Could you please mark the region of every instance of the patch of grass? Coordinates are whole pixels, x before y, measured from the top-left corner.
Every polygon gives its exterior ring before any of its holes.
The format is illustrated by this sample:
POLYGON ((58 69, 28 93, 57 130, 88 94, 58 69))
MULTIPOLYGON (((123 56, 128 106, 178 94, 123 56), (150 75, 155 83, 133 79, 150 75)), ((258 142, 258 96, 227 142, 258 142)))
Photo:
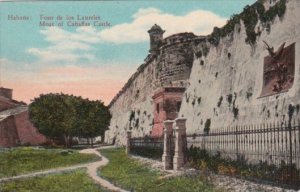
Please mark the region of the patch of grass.
POLYGON ((181 191, 187 192, 210 191, 216 191, 213 186, 205 181, 199 177, 177 177, 166 179, 162 179, 163 174, 156 170, 152 170, 139 162, 131 158, 126 155, 124 149, 104 149, 100 152, 110 160, 108 165, 100 169, 99 173, 102 177, 106 178, 117 185, 123 188, 131 191, 144 192, 152 192, 162 191, 166 192, 181 191))
POLYGON ((49 175, 42 177, 36 177, 22 180, 18 180, 2 183, 0 185, 0 191, 3 192, 27 192, 25 191, 32 192, 41 192, 45 191, 50 192, 69 192, 73 191, 80 192, 102 192, 106 191, 99 186, 94 183, 92 179, 91 179, 86 175, 85 170, 79 170, 77 171, 60 174, 49 175))
POLYGON ((161 160, 162 159, 163 149, 155 147, 148 146, 145 146, 141 147, 133 147, 130 151, 131 154, 136 155, 143 157, 159 160, 161 160))
POLYGON ((81 154, 77 152, 79 151, 73 150, 51 149, 36 148, 28 147, 21 147, 23 148, 8 149, 10 150, 0 152, 0 177, 6 177, 18 175, 31 172, 49 169, 57 167, 62 167, 67 166, 99 160, 99 157, 93 154, 81 154))
POLYGON ((251 164, 243 155, 239 154, 236 160, 228 158, 222 157, 220 152, 218 151, 214 154, 212 154, 208 151, 199 147, 193 147, 193 144, 187 151, 188 159, 188 163, 190 166, 203 171, 210 171, 214 172, 218 174, 227 175, 237 177, 254 181, 259 181, 270 182, 276 185, 281 184, 287 184, 296 189, 299 189, 300 185, 299 184, 300 174, 300 170, 296 166, 296 164, 288 165, 285 161, 281 161, 279 165, 271 164, 266 161, 261 160, 255 164, 251 164))

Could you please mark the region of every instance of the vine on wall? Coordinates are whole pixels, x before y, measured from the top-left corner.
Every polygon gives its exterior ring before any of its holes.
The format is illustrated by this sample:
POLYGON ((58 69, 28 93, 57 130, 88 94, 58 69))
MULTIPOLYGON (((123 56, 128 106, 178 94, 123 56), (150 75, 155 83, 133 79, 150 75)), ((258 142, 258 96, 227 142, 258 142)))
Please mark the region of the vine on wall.
POLYGON ((230 19, 228 20, 226 25, 221 28, 215 27, 211 35, 210 34, 209 42, 214 45, 217 46, 219 43, 220 38, 225 37, 233 32, 236 25, 239 24, 241 19, 244 23, 246 30, 247 38, 246 36, 245 42, 252 45, 256 43, 256 38, 260 33, 261 32, 256 33, 255 31, 255 27, 260 19, 261 23, 265 26, 270 26, 270 22, 272 22, 275 18, 277 16, 281 18, 285 13, 286 9, 286 0, 281 0, 278 2, 268 10, 266 11, 262 1, 258 1, 252 5, 250 6, 246 6, 241 14, 237 15, 237 14, 232 15, 230 19))

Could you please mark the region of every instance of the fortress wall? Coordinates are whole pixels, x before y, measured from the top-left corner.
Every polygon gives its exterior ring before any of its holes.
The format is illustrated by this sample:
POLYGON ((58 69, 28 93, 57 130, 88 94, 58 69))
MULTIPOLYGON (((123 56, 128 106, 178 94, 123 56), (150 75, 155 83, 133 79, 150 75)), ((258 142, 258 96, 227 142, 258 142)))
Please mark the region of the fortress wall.
MULTIPOLYGON (((293 106, 295 110, 293 115, 298 118, 300 111, 300 31, 300 11, 300 0, 287 0, 286 11, 282 18, 277 17, 270 25, 270 32, 268 27, 259 21, 255 30, 262 33, 257 37, 255 45, 246 44, 245 40, 247 36, 243 21, 236 25, 234 32, 221 39, 217 46, 210 44, 206 37, 191 37, 189 33, 168 37, 164 39, 158 55, 146 58, 146 64, 141 65, 137 71, 110 104, 110 109, 112 116, 110 127, 105 136, 107 142, 111 143, 115 138, 116 144, 125 145, 126 131, 132 129, 132 137, 149 135, 153 125, 153 102, 152 97, 156 90, 162 87, 170 86, 187 88, 183 97, 179 117, 187 117, 187 133, 203 133, 205 122, 211 120, 210 130, 232 125, 257 124, 276 121, 282 122, 288 120, 288 107, 293 106), (295 52, 294 79, 291 88, 286 92, 262 97, 262 90, 265 90, 264 79, 264 61, 269 55, 263 40, 273 47, 275 52, 285 41, 285 47, 295 44, 295 52), (204 54, 203 47, 207 47, 209 51, 204 54), (197 54, 198 49, 202 49, 202 54, 197 54), (188 73, 191 78, 185 79, 188 73), (175 77, 181 73, 182 77, 175 77), (177 72, 183 69, 182 73, 177 72)), ((265 8, 269 7, 269 1, 265 1, 265 8)))
POLYGON ((150 63, 141 71, 136 74, 136 78, 131 82, 129 86, 125 88, 123 92, 110 107, 110 111, 112 115, 109 131, 106 132, 105 138, 106 142, 112 143, 114 136, 116 139, 116 144, 124 144, 126 141, 126 131, 132 127, 132 136, 136 137, 140 136, 149 135, 152 128, 153 115, 152 114, 152 98, 151 100, 153 85, 154 87, 154 64, 150 63))
POLYGON ((124 145, 126 142, 126 131, 131 129, 133 137, 140 137, 151 134, 154 121, 154 110, 152 97, 156 91, 160 89, 163 86, 167 86, 186 87, 186 81, 191 71, 193 56, 191 39, 196 37, 190 33, 185 33, 165 38, 163 44, 160 49, 159 54, 153 56, 149 55, 145 60, 145 64, 141 65, 128 81, 128 82, 113 100, 110 105, 110 110, 112 117, 109 130, 105 133, 105 141, 109 143, 113 143, 114 137, 117 144, 124 145))
POLYGON ((187 133, 198 133, 203 132, 205 122, 211 118, 211 124, 210 129, 232 125, 256 124, 271 121, 288 121, 288 107, 290 104, 295 107, 294 117, 299 118, 300 92, 300 20, 300 1, 296 0, 288 0, 285 15, 281 19, 277 17, 271 25, 271 29, 269 33, 259 22, 255 30, 261 29, 262 33, 257 38, 256 43, 253 47, 245 43, 246 34, 243 22, 242 21, 240 31, 237 26, 233 35, 221 39, 218 46, 214 46, 209 43, 206 44, 210 49, 207 57, 203 56, 199 58, 195 57, 189 83, 182 104, 179 116, 187 118, 187 133), (278 49, 283 42, 286 42, 285 47, 295 43, 295 73, 293 86, 287 92, 265 97, 260 97, 262 92, 263 84, 264 58, 269 55, 262 40, 267 42, 270 46, 274 46, 274 52, 278 49))

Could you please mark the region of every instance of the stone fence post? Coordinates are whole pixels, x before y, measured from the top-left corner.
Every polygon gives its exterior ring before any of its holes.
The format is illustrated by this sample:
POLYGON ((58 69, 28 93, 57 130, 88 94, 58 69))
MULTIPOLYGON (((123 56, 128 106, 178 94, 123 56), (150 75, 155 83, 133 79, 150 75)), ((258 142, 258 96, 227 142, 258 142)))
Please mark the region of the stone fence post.
POLYGON ((172 132, 173 126, 174 121, 170 120, 166 120, 168 121, 164 121, 164 145, 162 158, 164 169, 167 170, 172 168, 172 163, 171 148, 171 144, 170 140, 172 136, 172 132))
POLYGON ((183 148, 184 148, 186 144, 185 139, 187 138, 183 138, 186 134, 186 127, 185 122, 186 124, 186 119, 184 118, 178 118, 174 121, 176 121, 176 125, 174 129, 175 133, 175 152, 173 160, 173 166, 174 170, 178 170, 182 167, 184 166, 184 153, 183 148))
POLYGON ((130 142, 131 138, 131 131, 127 131, 127 136, 126 137, 127 141, 126 146, 126 154, 128 155, 130 153, 131 141, 130 142))

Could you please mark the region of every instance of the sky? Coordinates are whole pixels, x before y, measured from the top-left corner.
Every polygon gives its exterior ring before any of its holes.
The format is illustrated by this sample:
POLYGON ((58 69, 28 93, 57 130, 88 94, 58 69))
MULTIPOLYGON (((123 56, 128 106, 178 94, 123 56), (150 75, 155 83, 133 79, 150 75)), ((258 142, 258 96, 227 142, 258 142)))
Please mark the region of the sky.
POLYGON ((28 103, 41 94, 51 93, 61 93, 71 94, 94 100, 102 100, 107 105, 136 70, 144 61, 148 53, 149 47, 149 36, 147 32, 154 24, 158 24, 165 30, 164 37, 181 32, 192 32, 197 35, 207 35, 211 33, 214 26, 222 27, 233 14, 241 12, 246 5, 253 4, 256 0, 209 0, 187 1, 180 0, 170 1, 141 1, 137 0, 125 1, 43 1, 21 2, 0 2, 0 86, 13 89, 13 98, 28 103))

